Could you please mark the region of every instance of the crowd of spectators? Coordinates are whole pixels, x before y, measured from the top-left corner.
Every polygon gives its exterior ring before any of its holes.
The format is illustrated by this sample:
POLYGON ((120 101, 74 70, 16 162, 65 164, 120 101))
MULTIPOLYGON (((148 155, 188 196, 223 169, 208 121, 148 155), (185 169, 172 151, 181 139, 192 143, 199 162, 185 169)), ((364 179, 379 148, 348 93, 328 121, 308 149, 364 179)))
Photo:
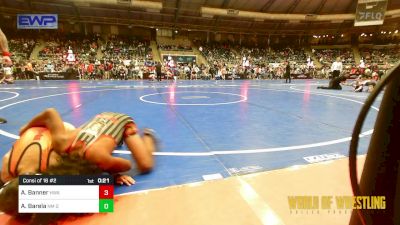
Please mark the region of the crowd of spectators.
MULTIPOLYGON (((400 56, 400 48, 368 49, 364 48, 360 49, 360 53, 364 60, 365 67, 361 68, 360 63, 355 62, 352 50, 347 48, 337 49, 313 49, 312 53, 323 67, 316 68, 312 61, 312 56, 308 56, 304 49, 296 47, 248 47, 216 42, 212 43, 194 43, 206 60, 207 64, 199 64, 195 61, 189 63, 185 62, 174 62, 172 67, 168 61, 162 62, 162 74, 167 78, 176 76, 187 79, 234 79, 238 78, 259 79, 276 79, 283 78, 289 64, 291 74, 297 77, 309 77, 328 78, 331 72, 330 66, 339 56, 344 65, 343 73, 354 74, 362 74, 366 71, 375 70, 383 65, 388 69, 400 56)), ((20 56, 20 60, 15 60, 14 73, 21 74, 24 70, 34 73, 63 71, 72 70, 77 71, 81 79, 145 79, 149 77, 154 77, 155 71, 154 63, 150 42, 132 37, 113 36, 103 39, 99 35, 83 36, 76 35, 72 36, 55 35, 41 39, 40 43, 45 43, 43 48, 39 53, 38 58, 29 60, 32 50, 38 42, 33 39, 10 38, 10 46, 15 58, 20 56), (74 53, 76 61, 67 63, 66 58, 69 50, 74 53)), ((164 50, 193 50, 187 42, 181 45, 159 43, 158 48, 164 50)), ((32 76, 22 76, 22 78, 32 78, 32 76)))
POLYGON ((149 74, 150 66, 154 64, 150 46, 148 41, 139 40, 132 38, 122 38, 114 36, 107 40, 105 45, 101 46, 102 57, 93 61, 83 61, 78 63, 78 72, 81 79, 117 79, 121 80, 128 79, 143 79, 145 74, 149 74))
POLYGON ((397 47, 393 48, 384 48, 380 49, 362 48, 360 50, 360 54, 366 63, 371 64, 375 63, 378 64, 385 64, 386 62, 390 63, 394 63, 400 59, 400 47, 397 47))
POLYGON ((121 79, 122 70, 125 72, 124 79, 128 79, 128 72, 131 77, 140 75, 140 71, 146 71, 148 67, 145 65, 150 65, 154 64, 149 42, 130 38, 112 36, 105 40, 101 39, 99 35, 84 36, 76 35, 56 35, 42 36, 40 43, 33 40, 29 40, 20 38, 13 38, 9 40, 11 50, 14 63, 13 69, 16 76, 21 79, 30 79, 35 78, 35 74, 43 72, 64 72, 70 70, 77 71, 82 79, 121 79), (29 59, 35 44, 43 45, 37 56, 29 59), (73 54, 74 60, 70 62, 68 60, 69 52, 73 54))
POLYGON ((345 48, 341 49, 313 49, 313 53, 322 65, 329 65, 333 62, 339 57, 341 60, 343 64, 353 64, 356 62, 355 61, 352 49, 348 48, 345 48))
POLYGON ((306 53, 305 53, 304 49, 288 48, 290 47, 284 48, 277 48, 273 49, 261 48, 246 48, 242 47, 237 50, 244 61, 244 57, 251 58, 254 64, 267 64, 272 62, 275 63, 282 63, 288 61, 296 62, 301 64, 305 64, 307 59, 306 53))
POLYGON ((16 39, 11 39, 9 42, 9 47, 14 56, 17 60, 28 60, 36 44, 36 42, 34 39, 20 38, 14 38, 16 39))
POLYGON ((267 79, 265 78, 275 79, 283 77, 285 69, 287 64, 290 64, 292 74, 297 76, 304 75, 309 75, 310 73, 314 73, 314 66, 307 63, 307 57, 304 49, 292 48, 260 48, 239 46, 233 47, 229 45, 219 45, 215 43, 211 45, 200 45, 199 49, 208 62, 212 65, 210 69, 212 77, 214 72, 219 78, 218 74, 222 75, 223 78, 229 77, 230 79, 235 77, 261 79, 267 79), (225 73, 228 76, 224 76, 225 73))
POLYGON ((78 35, 70 36, 64 36, 58 35, 60 36, 55 36, 46 38, 45 42, 45 46, 39 53, 39 60, 63 61, 65 58, 68 50, 72 50, 74 53, 77 60, 95 60, 99 44, 99 37, 95 35, 91 36, 82 36, 78 35))
POLYGON ((107 40, 106 44, 101 46, 101 50, 103 54, 103 59, 111 61, 124 60, 136 60, 144 64, 148 61, 151 61, 153 58, 151 49, 149 41, 139 40, 135 38, 129 37, 121 37, 113 36, 107 40))
POLYGON ((234 51, 233 52, 233 47, 228 44, 210 43, 204 43, 200 45, 199 50, 201 53, 207 60, 210 64, 215 64, 221 62, 223 62, 227 64, 234 64, 238 62, 238 58, 234 51))

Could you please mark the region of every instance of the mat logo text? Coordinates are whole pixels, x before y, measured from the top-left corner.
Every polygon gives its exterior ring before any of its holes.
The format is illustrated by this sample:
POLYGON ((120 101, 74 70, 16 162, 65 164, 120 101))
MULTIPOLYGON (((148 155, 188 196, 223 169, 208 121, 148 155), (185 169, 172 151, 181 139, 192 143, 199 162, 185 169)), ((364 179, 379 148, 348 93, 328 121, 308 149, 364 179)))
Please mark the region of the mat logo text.
POLYGON ((330 154, 315 155, 311 156, 303 157, 303 159, 310 163, 316 163, 326 161, 342 158, 346 157, 345 156, 341 154, 337 153, 328 153, 330 154))
POLYGON ((288 202, 290 210, 302 210, 337 209, 386 209, 386 203, 385 196, 288 196, 288 202))

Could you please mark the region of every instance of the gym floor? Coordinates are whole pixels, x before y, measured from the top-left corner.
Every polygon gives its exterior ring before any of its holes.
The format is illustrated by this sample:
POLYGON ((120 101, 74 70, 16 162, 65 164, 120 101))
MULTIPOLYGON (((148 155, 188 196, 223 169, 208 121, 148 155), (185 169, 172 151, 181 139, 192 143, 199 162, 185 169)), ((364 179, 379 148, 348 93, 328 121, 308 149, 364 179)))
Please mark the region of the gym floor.
MULTIPOLYGON (((66 121, 79 126, 100 112, 111 111, 124 113, 132 116, 140 128, 148 127, 155 130, 160 140, 159 151, 155 153, 156 166, 152 174, 140 175, 134 170, 128 172, 136 181, 136 185, 116 187, 115 193, 121 196, 115 207, 128 214, 133 207, 138 212, 139 199, 151 194, 165 197, 173 193, 180 195, 195 191, 199 186, 204 187, 206 200, 217 193, 231 195, 230 187, 250 185, 252 190, 260 195, 271 186, 263 186, 261 180, 270 178, 275 190, 279 186, 286 190, 293 190, 300 195, 307 195, 300 192, 306 179, 325 178, 321 171, 321 166, 334 173, 338 172, 337 165, 343 169, 341 174, 330 174, 338 177, 335 182, 343 180, 338 186, 346 185, 341 193, 351 194, 345 160, 347 156, 349 142, 352 130, 360 109, 368 93, 353 93, 351 87, 345 86, 342 91, 316 89, 320 85, 327 85, 328 80, 295 80, 290 84, 286 84, 279 80, 268 81, 262 80, 199 81, 179 81, 175 83, 171 81, 154 82, 146 81, 17 81, 15 85, 0 85, 0 117, 5 117, 9 123, 0 125, 1 155, 9 150, 15 140, 20 127, 36 114, 49 107, 55 107, 66 121), (295 175, 303 180, 299 183, 290 184, 284 181, 295 175), (316 163, 328 158, 339 159, 330 164, 316 163), (213 192, 206 188, 210 186, 221 191, 213 192), (127 206, 132 200, 135 206, 127 206)), ((255 215, 253 222, 246 219, 246 213, 238 205, 233 211, 227 212, 226 224, 268 224, 272 217, 262 219, 257 210, 264 207, 271 209, 270 203, 263 196, 255 207, 250 206, 251 213, 255 215), (239 219, 237 211, 244 214, 239 219)), ((379 99, 370 112, 364 125, 358 153, 364 154, 369 142, 380 101, 379 99)), ((146 224, 203 224, 190 219, 178 222, 178 218, 174 217, 167 223, 150 222, 146 224)), ((130 160, 131 156, 123 145, 113 153, 130 160)), ((84 217, 73 222, 79 224, 99 224, 96 219, 84 217)), ((292 222, 280 215, 276 217, 277 224, 300 224, 296 218, 292 222)), ((314 190, 319 194, 321 188, 313 184, 313 188, 307 187, 307 191, 314 190)), ((196 216, 210 210, 199 206, 196 216)), ((0 224, 12 221, 3 215, 0 219, 0 224)), ((104 222, 104 218, 115 218, 117 214, 113 216, 97 216, 104 222)), ((279 203, 288 210, 287 201, 279 203)), ((145 212, 155 211, 150 205, 145 212)), ((334 190, 333 183, 325 187, 334 190)), ((185 207, 191 208, 192 203, 187 202, 185 207)), ((211 220, 206 223, 215 224, 211 220)), ((126 219, 118 217, 120 221, 126 219)))

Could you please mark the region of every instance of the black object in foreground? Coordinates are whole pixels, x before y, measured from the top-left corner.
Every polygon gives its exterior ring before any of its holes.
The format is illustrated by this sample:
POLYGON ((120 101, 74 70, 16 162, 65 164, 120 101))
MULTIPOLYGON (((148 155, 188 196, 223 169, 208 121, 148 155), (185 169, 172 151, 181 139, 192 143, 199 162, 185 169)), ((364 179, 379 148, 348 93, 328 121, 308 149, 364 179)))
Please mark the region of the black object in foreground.
POLYGON ((0 124, 7 123, 7 120, 3 118, 0 118, 0 124))

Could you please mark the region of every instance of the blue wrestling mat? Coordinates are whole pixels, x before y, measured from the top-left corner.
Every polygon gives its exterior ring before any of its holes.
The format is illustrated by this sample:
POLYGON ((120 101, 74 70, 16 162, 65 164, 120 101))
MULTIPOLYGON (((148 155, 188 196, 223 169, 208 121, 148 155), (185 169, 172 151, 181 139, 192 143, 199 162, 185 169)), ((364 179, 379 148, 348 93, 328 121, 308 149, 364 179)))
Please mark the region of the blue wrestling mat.
MULTIPOLYGON (((0 116, 7 119, 9 123, 0 125, 1 155, 9 150, 17 136, 19 128, 27 122, 36 114, 49 107, 55 107, 66 121, 79 126, 100 112, 109 111, 124 113, 132 116, 140 128, 149 127, 154 129, 161 140, 159 151, 155 153, 156 167, 152 173, 138 176, 134 169, 128 173, 134 176, 136 184, 130 187, 116 187, 117 194, 232 176, 318 162, 347 156, 349 142, 352 130, 360 108, 369 93, 354 93, 349 86, 340 91, 316 89, 317 85, 327 85, 328 81, 314 80, 296 80, 291 84, 284 84, 282 80, 272 81, 237 81, 179 81, 175 83, 168 81, 159 82, 135 81, 17 81, 15 85, 0 85, 0 116)), ((360 154, 364 154, 369 142, 377 112, 377 107, 370 111, 364 127, 359 149, 360 154)), ((124 158, 131 159, 130 154, 124 145, 113 153, 124 158)), ((374 106, 379 107, 379 101, 374 106)))

